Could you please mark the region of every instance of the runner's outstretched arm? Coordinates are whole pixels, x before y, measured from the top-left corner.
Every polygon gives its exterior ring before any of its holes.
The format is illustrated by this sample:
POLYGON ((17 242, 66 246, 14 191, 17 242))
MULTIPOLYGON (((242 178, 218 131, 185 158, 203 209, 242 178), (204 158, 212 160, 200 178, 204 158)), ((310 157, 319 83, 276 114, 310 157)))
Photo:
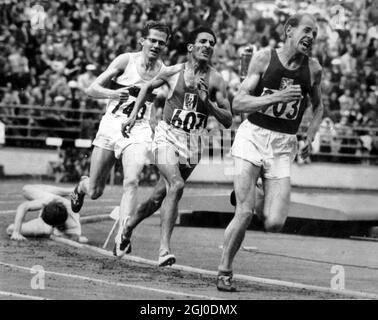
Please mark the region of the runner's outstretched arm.
POLYGON ((178 64, 170 67, 167 67, 164 72, 159 75, 151 80, 142 85, 140 91, 138 95, 133 109, 130 115, 127 120, 123 122, 121 130, 123 135, 127 138, 128 134, 135 123, 136 117, 139 110, 141 106, 143 106, 147 99, 147 94, 153 90, 153 89, 158 88, 164 84, 169 85, 168 79, 175 74, 182 70, 183 66, 182 64, 178 64))
POLYGON ((102 74, 99 75, 94 82, 90 85, 86 91, 87 95, 93 98, 98 99, 107 99, 122 100, 127 101, 129 95, 128 88, 122 88, 115 90, 109 89, 105 87, 109 82, 113 78, 121 74, 125 69, 128 64, 129 60, 129 55, 126 53, 115 58, 115 59, 102 74))
POLYGON ((13 240, 22 241, 27 239, 21 234, 21 227, 25 217, 28 212, 42 209, 45 201, 41 200, 37 199, 39 200, 33 200, 24 202, 19 205, 16 212, 16 216, 15 217, 13 230, 11 235, 11 239, 13 240))

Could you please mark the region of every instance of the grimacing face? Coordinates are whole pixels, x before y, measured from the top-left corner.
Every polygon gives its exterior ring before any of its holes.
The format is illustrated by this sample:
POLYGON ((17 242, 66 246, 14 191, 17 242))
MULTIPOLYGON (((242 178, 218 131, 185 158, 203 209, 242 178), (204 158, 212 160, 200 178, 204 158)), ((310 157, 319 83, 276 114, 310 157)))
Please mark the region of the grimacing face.
POLYGON ((167 43, 168 37, 168 35, 164 32, 154 29, 150 29, 148 34, 145 38, 141 38, 141 43, 143 48, 142 50, 147 57, 153 59, 157 59, 159 58, 167 43))
POLYGON ((298 52, 307 56, 311 54, 313 44, 317 36, 318 29, 315 21, 311 17, 304 15, 297 27, 291 27, 288 33, 289 38, 290 36, 291 45, 293 45, 298 52))
POLYGON ((214 37, 211 33, 203 32, 198 34, 194 43, 195 44, 189 44, 188 46, 188 50, 193 56, 195 60, 199 61, 210 62, 211 59, 214 51, 215 41, 214 37))

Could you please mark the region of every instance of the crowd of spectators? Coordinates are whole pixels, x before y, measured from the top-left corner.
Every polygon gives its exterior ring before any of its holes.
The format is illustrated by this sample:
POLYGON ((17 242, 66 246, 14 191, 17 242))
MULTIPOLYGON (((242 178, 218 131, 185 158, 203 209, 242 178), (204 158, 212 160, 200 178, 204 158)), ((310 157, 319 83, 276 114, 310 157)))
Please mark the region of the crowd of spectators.
MULTIPOLYGON (((378 55, 378 2, 374 0, 309 0, 305 1, 291 0, 262 1, 236 0, 157 0, 79 1, 71 0, 49 1, 32 1, 0 0, 0 103, 6 105, 25 104, 43 106, 47 110, 29 111, 30 123, 42 126, 40 118, 51 117, 62 125, 72 127, 82 125, 71 121, 89 117, 92 121, 86 121, 88 128, 80 128, 78 137, 93 138, 100 115, 64 112, 48 109, 54 107, 65 109, 69 107, 78 110, 103 110, 104 105, 85 96, 84 90, 93 80, 117 55, 127 51, 136 51, 142 27, 149 19, 163 21, 170 25, 173 33, 163 57, 166 64, 171 65, 185 60, 186 52, 185 40, 189 32, 200 24, 208 25, 216 32, 218 40, 212 64, 221 73, 228 85, 228 94, 231 102, 240 85, 239 69, 241 52, 247 47, 257 50, 266 47, 276 48, 282 45, 282 33, 285 20, 292 13, 299 10, 315 14, 319 27, 318 38, 311 54, 320 61, 324 69, 322 88, 326 122, 333 130, 322 130, 327 134, 332 131, 337 135, 351 134, 358 147, 344 148, 349 153, 364 150, 365 154, 375 153, 376 133, 374 128, 378 127, 377 87, 378 55)), ((1 121, 7 124, 25 124, 15 116, 26 114, 24 109, 2 107, 0 113, 1 121)), ((233 129, 237 128, 241 121, 241 115, 234 115, 233 129)), ((209 128, 215 128, 219 125, 213 119, 209 119, 209 128)), ((41 131, 34 131, 36 135, 47 134, 41 131)), ((343 151, 341 142, 338 151, 343 151)), ((326 146, 321 150, 328 150, 326 146)))

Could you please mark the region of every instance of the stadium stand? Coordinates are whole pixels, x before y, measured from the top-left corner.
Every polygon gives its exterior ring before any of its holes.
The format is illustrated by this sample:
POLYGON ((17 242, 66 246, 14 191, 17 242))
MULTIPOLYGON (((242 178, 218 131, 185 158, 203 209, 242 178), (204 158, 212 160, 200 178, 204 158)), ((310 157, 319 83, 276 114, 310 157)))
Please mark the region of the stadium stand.
MULTIPOLYGON (((0 2, 0 119, 5 125, 5 146, 29 147, 42 148, 46 137, 60 137, 64 139, 63 167, 58 165, 54 170, 60 171, 69 170, 66 180, 75 179, 87 170, 88 158, 69 151, 73 141, 78 138, 93 139, 105 104, 86 97, 84 90, 115 56, 125 51, 137 50, 137 39, 145 22, 149 20, 162 20, 169 24, 174 32, 165 53, 164 62, 170 66, 185 59, 185 37, 198 24, 207 24, 215 30, 219 39, 212 65, 221 72, 228 85, 229 98, 231 102, 240 84, 239 68, 241 52, 248 46, 255 50, 266 47, 280 47, 283 24, 288 15, 297 10, 307 11, 316 15, 319 27, 318 40, 311 54, 320 61, 324 69, 322 89, 325 108, 324 120, 315 142, 311 161, 338 161, 354 163, 378 164, 378 86, 378 2, 374 0, 350 1, 327 0, 317 1, 257 1, 239 0, 226 1, 198 0, 174 1, 170 0, 88 1, 65 0, 46 2, 8 0, 0 2)), ((241 116, 235 114, 232 129, 236 129, 241 121, 241 116)), ((209 118, 208 129, 219 129, 217 122, 209 118)), ((225 145, 222 141, 212 143, 215 147, 225 145)), ((305 117, 302 127, 307 126, 305 117)))

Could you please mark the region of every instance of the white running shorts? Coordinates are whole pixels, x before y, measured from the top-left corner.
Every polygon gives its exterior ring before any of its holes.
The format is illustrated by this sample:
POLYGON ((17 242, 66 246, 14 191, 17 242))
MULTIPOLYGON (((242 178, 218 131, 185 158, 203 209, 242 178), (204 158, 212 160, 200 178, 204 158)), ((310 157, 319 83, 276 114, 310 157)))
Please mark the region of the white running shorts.
POLYGON ((290 177, 290 171, 292 162, 293 162, 297 152, 297 140, 296 135, 282 133, 262 128, 253 124, 246 119, 238 128, 232 147, 232 156, 243 159, 259 167, 262 167, 264 177, 270 179, 279 179, 287 177, 290 177))

